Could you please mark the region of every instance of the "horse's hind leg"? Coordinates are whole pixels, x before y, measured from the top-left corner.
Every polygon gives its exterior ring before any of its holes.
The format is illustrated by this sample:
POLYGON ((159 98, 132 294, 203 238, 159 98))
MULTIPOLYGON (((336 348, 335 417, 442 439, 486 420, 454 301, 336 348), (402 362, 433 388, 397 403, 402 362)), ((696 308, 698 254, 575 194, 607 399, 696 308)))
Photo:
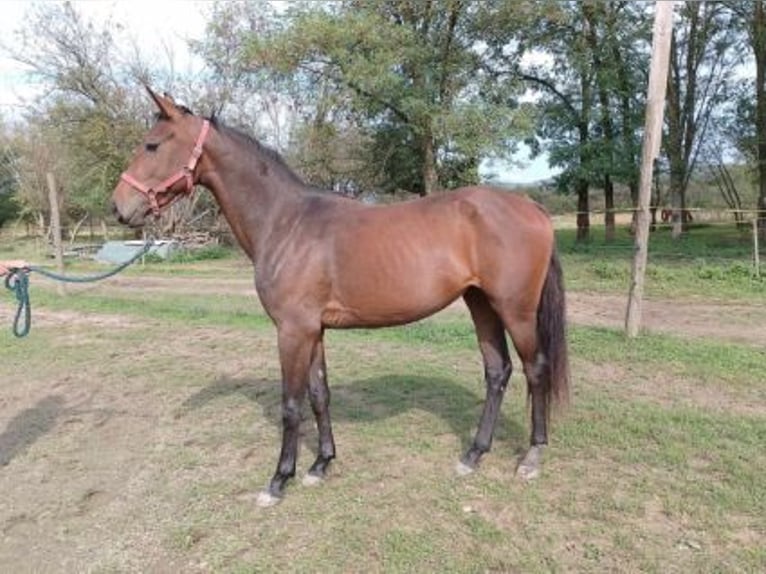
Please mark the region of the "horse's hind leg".
POLYGON ((537 312, 516 310, 509 312, 505 309, 501 309, 501 314, 510 334, 517 352, 522 362, 531 402, 531 426, 530 447, 517 468, 517 475, 524 480, 530 480, 539 476, 544 446, 548 444, 547 428, 550 398, 549 385, 550 385, 545 356, 539 351, 537 331, 537 312))
POLYGON ((329 410, 330 394, 327 382, 327 374, 323 343, 321 338, 315 346, 309 374, 309 396, 312 409, 316 420, 319 438, 319 448, 317 458, 310 468, 303 481, 304 485, 315 485, 323 479, 330 461, 335 458, 335 447, 330 418, 329 410))
POLYGON ((493 435, 505 390, 512 372, 512 366, 510 361, 503 323, 498 315, 491 307, 485 294, 476 288, 471 288, 464 294, 464 299, 469 308, 476 332, 484 363, 486 388, 486 396, 483 410, 473 443, 457 466, 458 473, 467 474, 475 469, 482 455, 490 449, 493 435))

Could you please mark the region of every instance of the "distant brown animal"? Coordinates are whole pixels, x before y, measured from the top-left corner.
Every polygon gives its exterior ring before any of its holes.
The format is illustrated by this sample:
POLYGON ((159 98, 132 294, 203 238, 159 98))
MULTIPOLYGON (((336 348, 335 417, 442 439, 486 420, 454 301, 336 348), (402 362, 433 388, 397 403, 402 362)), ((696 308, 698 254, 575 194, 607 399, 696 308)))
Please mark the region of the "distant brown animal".
MULTIPOLYGON (((663 223, 667 223, 671 221, 673 214, 673 209, 661 209, 661 219, 663 223)), ((693 218, 692 213, 688 210, 684 209, 682 212, 682 223, 688 223, 693 222, 693 218)))

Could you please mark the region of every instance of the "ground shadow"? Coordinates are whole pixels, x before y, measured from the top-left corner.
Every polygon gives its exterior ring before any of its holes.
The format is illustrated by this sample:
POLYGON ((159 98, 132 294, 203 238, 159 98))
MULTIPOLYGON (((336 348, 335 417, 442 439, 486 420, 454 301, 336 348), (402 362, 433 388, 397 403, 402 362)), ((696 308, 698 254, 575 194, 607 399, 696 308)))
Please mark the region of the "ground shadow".
POLYGON ((0 435, 0 466, 5 466, 15 457, 24 453, 39 439, 53 429, 57 420, 64 411, 64 399, 59 395, 50 395, 38 401, 33 407, 23 410, 10 420, 4 431, 0 435))
MULTIPOLYGON (((483 404, 483 388, 474 393, 448 378, 437 377, 386 375, 345 384, 331 385, 331 416, 333 421, 357 422, 361 423, 391 418, 413 409, 425 411, 443 420, 460 440, 464 451, 471 444, 483 404)), ((267 418, 277 427, 281 429, 281 386, 279 382, 252 378, 221 378, 192 395, 182 404, 179 415, 199 408, 213 401, 234 394, 239 394, 260 405, 267 418)), ((511 420, 502 412, 498 421, 495 437, 496 442, 508 442, 515 453, 525 449, 528 441, 527 432, 520 421, 511 420)), ((309 408, 304 408, 304 432, 313 426, 313 417, 309 408)), ((305 445, 312 450, 316 449, 312 440, 305 445)))

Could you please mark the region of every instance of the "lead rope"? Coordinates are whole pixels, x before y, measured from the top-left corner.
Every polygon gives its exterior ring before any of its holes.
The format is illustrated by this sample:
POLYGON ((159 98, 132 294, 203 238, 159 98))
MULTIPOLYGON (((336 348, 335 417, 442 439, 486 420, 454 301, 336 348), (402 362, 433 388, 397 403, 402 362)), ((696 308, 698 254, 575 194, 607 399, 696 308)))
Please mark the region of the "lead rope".
POLYGON ((4 282, 6 288, 14 293, 17 303, 17 309, 13 323, 12 331, 15 336, 19 338, 25 337, 31 331, 31 304, 29 292, 29 275, 34 272, 54 280, 67 283, 85 283, 94 282, 106 279, 122 271, 147 253, 153 245, 154 240, 147 240, 140 250, 133 256, 113 269, 101 274, 77 277, 58 274, 36 266, 31 266, 23 268, 10 268, 4 282))

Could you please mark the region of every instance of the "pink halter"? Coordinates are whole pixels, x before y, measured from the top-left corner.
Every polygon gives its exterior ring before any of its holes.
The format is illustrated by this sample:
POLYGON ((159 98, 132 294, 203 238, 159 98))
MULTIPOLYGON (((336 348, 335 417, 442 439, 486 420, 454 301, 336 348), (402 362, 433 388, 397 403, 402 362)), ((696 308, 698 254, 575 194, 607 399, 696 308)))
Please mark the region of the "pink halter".
POLYGON ((203 150, 203 145, 209 131, 210 125, 209 120, 204 120, 201 130, 198 136, 188 162, 180 169, 155 186, 148 186, 140 182, 126 172, 121 173, 120 179, 124 181, 138 191, 146 195, 150 203, 154 215, 159 215, 160 211, 160 207, 157 197, 159 194, 164 193, 179 180, 185 180, 185 189, 182 193, 190 193, 194 186, 193 175, 194 170, 201 155, 203 150))

